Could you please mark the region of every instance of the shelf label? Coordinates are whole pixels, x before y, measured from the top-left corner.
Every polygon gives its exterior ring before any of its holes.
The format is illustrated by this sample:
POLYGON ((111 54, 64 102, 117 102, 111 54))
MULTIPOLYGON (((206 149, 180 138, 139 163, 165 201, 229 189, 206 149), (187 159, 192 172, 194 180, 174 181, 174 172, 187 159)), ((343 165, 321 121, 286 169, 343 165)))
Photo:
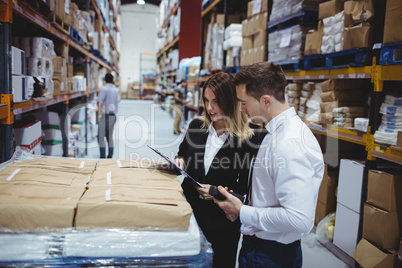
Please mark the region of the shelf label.
POLYGON ((306 75, 305 78, 307 79, 311 79, 311 76, 310 75, 306 75))
POLYGON ((356 74, 349 74, 349 78, 356 78, 356 74))
POLYGON ((319 75, 319 79, 325 79, 325 75, 319 75))
POLYGON ((287 76, 287 80, 293 80, 293 76, 287 76))
POLYGON ((344 74, 340 74, 339 73, 338 78, 343 79, 344 78, 344 74))
POLYGON ((363 73, 359 74, 356 76, 359 78, 365 78, 365 74, 363 73))

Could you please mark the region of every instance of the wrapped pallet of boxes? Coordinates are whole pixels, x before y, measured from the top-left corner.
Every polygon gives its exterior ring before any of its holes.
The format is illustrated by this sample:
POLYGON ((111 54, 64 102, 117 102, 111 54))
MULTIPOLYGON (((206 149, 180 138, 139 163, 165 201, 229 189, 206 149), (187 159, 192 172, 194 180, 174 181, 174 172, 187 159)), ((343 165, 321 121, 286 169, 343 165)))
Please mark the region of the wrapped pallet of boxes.
POLYGON ((268 42, 268 59, 271 61, 278 61, 288 59, 299 59, 303 58, 304 54, 305 39, 306 35, 311 28, 306 26, 297 25, 281 30, 279 30, 269 33, 268 42))
POLYGON ((315 0, 274 0, 272 5, 272 9, 270 17, 270 21, 273 21, 281 19, 289 15, 296 14, 304 10, 307 10, 314 11, 318 10, 319 4, 319 3, 323 1, 315 0))
POLYGON ((52 112, 39 112, 33 114, 36 119, 42 121, 42 145, 44 149, 44 155, 55 156, 63 156, 62 138, 61 127, 60 129, 61 123, 58 113, 52 112))
POLYGON ((381 124, 374 134, 374 138, 376 142, 393 145, 396 145, 397 141, 397 136, 399 131, 402 131, 402 98, 390 95, 386 95, 384 101, 381 105, 380 110, 380 114, 382 114, 381 124))

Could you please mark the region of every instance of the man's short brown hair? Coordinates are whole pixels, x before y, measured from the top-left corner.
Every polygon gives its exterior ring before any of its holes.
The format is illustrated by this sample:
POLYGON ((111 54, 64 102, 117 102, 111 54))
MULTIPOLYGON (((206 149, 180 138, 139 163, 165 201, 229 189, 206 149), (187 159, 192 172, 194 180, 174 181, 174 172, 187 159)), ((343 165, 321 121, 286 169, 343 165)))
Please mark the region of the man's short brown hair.
POLYGON ((246 91, 247 95, 251 96, 259 100, 263 95, 267 94, 273 97, 280 102, 285 102, 285 89, 287 82, 284 73, 282 69, 279 65, 269 62, 265 62, 261 63, 257 63, 249 66, 242 67, 235 77, 235 82, 236 86, 243 84, 246 86, 246 91))

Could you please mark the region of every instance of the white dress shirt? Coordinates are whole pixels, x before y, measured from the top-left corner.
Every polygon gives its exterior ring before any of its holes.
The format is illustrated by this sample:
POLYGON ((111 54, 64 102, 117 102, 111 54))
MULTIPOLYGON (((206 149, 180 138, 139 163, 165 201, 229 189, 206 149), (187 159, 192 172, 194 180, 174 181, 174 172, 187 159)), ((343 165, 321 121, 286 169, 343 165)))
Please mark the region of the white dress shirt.
POLYGON ((209 133, 207 138, 204 157, 204 162, 205 174, 206 176, 210 168, 211 164, 217 153, 221 148, 225 142, 227 138, 227 136, 224 132, 222 135, 218 136, 216 131, 212 124, 210 124, 209 129, 209 133))
POLYGON ((266 126, 268 133, 263 140, 255 160, 252 181, 251 200, 248 205, 243 205, 240 212, 240 218, 242 225, 242 233, 246 235, 254 235, 261 239, 272 240, 285 244, 291 243, 308 234, 314 226, 315 211, 319 187, 323 176, 324 168, 323 157, 319 144, 310 130, 296 114, 294 108, 290 108, 271 120, 266 126))

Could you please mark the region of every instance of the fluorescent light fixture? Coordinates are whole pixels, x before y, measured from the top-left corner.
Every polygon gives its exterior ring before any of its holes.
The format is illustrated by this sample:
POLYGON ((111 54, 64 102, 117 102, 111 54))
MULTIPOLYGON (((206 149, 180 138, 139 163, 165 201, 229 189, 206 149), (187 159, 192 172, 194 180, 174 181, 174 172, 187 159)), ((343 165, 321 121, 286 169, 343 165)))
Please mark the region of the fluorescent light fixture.
POLYGON ((137 3, 139 5, 144 5, 145 4, 145 0, 137 0, 136 4, 137 3))

